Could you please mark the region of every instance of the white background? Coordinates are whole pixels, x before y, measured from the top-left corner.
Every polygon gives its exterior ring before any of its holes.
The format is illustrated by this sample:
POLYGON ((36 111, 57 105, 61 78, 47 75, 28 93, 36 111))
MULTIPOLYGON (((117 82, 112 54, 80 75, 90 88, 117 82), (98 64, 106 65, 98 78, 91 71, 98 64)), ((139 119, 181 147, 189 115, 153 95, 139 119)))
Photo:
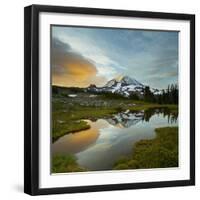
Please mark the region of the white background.
MULTIPOLYGON (((1 2, 0 22, 1 26, 0 49, 1 54, 0 65, 0 89, 1 93, 0 102, 0 119, 1 123, 0 130, 1 137, 0 144, 0 156, 1 160, 0 165, 0 199, 19 199, 21 200, 34 198, 23 193, 23 7, 32 4, 45 4, 92 7, 107 8, 126 9, 167 12, 190 13, 196 14, 197 25, 200 18, 200 5, 198 5, 199 0, 191 0, 187 1, 173 0, 162 1, 158 0, 139 0, 141 1, 127 0, 120 1, 112 0, 70 0, 54 0, 48 1, 42 0, 28 1, 21 0, 15 1, 7 0, 1 2)), ((198 133, 200 130, 200 123, 197 122, 200 120, 200 108, 200 104, 196 104, 196 119, 197 123, 196 128, 196 139, 197 143, 196 148, 196 159, 197 163, 196 186, 155 189, 121 191, 92 193, 59 195, 53 196, 55 195, 35 197, 38 199, 71 199, 75 200, 110 199, 144 199, 160 199, 164 200, 175 199, 198 199, 200 194, 200 141, 200 135, 198 133)), ((196 80, 197 78, 196 85, 200 85, 200 80, 198 76, 200 75, 200 69, 196 67, 196 80)), ((200 88, 197 86, 196 93, 196 102, 200 102, 200 88)), ((196 26, 196 36, 200 35, 200 27, 196 26)), ((200 54, 200 45, 196 47, 196 55, 200 54)), ((200 65, 200 60, 196 56, 196 66, 200 65)), ((199 37, 196 37, 196 44, 200 44, 199 37)))

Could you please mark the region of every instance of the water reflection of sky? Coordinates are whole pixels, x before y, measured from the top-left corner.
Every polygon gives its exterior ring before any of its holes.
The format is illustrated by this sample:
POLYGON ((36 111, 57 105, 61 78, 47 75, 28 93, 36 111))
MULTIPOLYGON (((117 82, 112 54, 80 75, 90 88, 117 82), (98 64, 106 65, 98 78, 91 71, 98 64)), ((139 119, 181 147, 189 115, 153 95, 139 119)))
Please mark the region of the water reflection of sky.
MULTIPOLYGON (((165 117, 162 113, 159 113, 152 115, 148 122, 140 118, 137 123, 130 123, 129 121, 130 126, 125 128, 124 129, 123 122, 127 122, 127 120, 117 121, 116 124, 110 124, 109 120, 103 119, 99 119, 95 122, 87 120, 91 127, 90 129, 71 134, 66 135, 62 137, 52 145, 53 154, 60 153, 71 154, 75 154, 77 158, 78 163, 82 166, 87 168, 91 170, 107 170, 112 169, 113 163, 122 156, 129 155, 133 149, 134 143, 142 139, 151 139, 155 137, 154 129, 160 127, 169 126, 173 126, 177 125, 178 121, 174 121, 171 123, 167 115, 165 117)), ((130 118, 133 120, 135 119, 132 117, 130 118)))

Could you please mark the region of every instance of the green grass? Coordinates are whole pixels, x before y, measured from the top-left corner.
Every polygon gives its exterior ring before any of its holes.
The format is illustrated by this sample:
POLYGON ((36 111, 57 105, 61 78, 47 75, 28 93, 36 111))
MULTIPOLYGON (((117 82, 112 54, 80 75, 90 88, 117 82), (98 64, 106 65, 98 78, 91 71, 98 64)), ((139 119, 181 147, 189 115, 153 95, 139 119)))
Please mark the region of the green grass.
POLYGON ((130 157, 125 157, 120 159, 115 163, 114 168, 115 170, 128 169, 135 169, 156 168, 177 167, 178 167, 178 127, 167 127, 163 128, 159 128, 155 129, 156 133, 156 138, 151 140, 142 140, 136 143, 134 147, 132 156, 130 157))
POLYGON ((89 129, 90 127, 90 125, 86 123, 88 122, 82 121, 63 121, 65 122, 58 124, 60 123, 57 123, 53 122, 53 126, 52 131, 53 135, 52 136, 53 141, 55 141, 60 137, 68 133, 71 133, 83 130, 89 129))
POLYGON ((55 155, 54 157, 53 155, 52 162, 52 173, 57 173, 74 172, 81 172, 86 171, 86 169, 82 167, 80 167, 77 163, 75 156, 71 155, 55 155))
POLYGON ((72 107, 66 107, 60 103, 61 104, 60 106, 57 102, 55 105, 53 103, 53 119, 57 119, 66 121, 69 120, 77 120, 89 118, 97 118, 109 116, 112 114, 117 112, 116 107, 102 107, 84 106, 75 105, 72 107))

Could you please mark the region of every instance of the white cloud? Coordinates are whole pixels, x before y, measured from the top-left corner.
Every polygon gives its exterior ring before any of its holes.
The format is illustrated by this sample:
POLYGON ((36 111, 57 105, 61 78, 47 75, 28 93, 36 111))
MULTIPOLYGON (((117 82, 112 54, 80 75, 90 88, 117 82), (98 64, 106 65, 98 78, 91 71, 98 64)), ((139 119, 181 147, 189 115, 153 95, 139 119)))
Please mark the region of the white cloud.
POLYGON ((58 36, 56 35, 57 38, 61 40, 61 41, 70 45, 74 51, 78 52, 86 58, 95 64, 99 73, 99 75, 103 75, 109 79, 113 77, 113 75, 117 74, 116 69, 111 65, 118 65, 118 63, 113 60, 107 56, 106 57, 106 53, 103 48, 98 47, 96 42, 91 39, 84 37, 79 37, 67 34, 68 33, 63 34, 61 32, 58 36))

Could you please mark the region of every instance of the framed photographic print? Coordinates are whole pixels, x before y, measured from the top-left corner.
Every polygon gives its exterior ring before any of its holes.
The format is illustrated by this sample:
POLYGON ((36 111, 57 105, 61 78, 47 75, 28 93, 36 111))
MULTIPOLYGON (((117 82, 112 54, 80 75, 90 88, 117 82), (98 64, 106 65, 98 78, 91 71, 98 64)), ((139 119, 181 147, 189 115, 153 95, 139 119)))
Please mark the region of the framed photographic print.
POLYGON ((36 5, 25 7, 25 70, 24 165, 24 192, 32 195, 100 191, 195 185, 195 16, 188 14, 165 13, 134 11, 36 5))

